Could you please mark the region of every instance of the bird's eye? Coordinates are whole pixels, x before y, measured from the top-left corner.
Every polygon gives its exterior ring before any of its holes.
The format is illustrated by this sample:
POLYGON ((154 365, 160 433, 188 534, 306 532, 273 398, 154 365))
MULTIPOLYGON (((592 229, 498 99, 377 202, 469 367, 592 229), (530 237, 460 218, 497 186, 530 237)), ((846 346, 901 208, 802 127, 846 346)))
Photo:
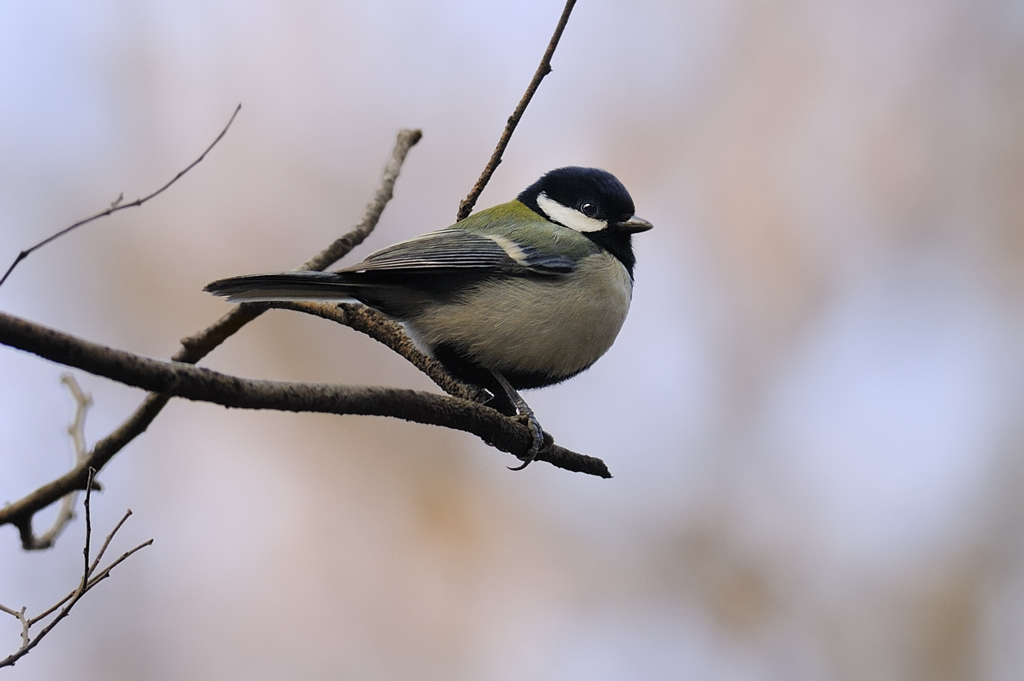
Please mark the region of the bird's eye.
POLYGON ((592 218, 597 215, 598 210, 595 204, 591 203, 583 203, 578 210, 586 216, 592 218))

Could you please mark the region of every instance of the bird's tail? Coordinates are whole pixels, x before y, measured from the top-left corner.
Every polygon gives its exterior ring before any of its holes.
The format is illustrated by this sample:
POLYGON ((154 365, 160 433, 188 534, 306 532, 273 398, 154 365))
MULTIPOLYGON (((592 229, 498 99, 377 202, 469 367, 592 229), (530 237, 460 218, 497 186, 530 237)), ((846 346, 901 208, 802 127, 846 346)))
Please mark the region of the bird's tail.
POLYGON ((218 296, 226 297, 230 302, 261 302, 281 300, 335 300, 353 299, 352 292, 354 288, 351 284, 346 282, 337 273, 313 272, 290 272, 288 273, 252 275, 227 278, 215 281, 207 285, 204 290, 218 296))

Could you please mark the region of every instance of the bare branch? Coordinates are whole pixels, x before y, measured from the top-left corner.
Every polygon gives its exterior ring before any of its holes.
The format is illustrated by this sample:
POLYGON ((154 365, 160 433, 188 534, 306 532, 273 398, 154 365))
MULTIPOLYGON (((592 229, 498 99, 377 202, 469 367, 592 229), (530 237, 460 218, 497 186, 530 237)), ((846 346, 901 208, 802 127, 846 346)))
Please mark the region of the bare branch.
POLYGON ((84 501, 85 521, 85 538, 83 550, 83 573, 79 587, 76 592, 79 596, 84 593, 88 583, 90 568, 91 534, 92 534, 91 517, 91 503, 92 481, 96 473, 95 469, 89 468, 87 475, 86 493, 84 501))
POLYGON ((123 193, 104 210, 77 222, 65 228, 25 250, 21 251, 0 279, 1 287, 19 263, 37 250, 78 228, 96 220, 107 216, 124 209, 141 206, 162 193, 169 188, 193 168, 205 159, 207 155, 220 141, 226 134, 241 109, 241 103, 236 108, 225 126, 213 141, 202 153, 199 157, 178 173, 169 181, 153 192, 126 204, 122 203, 123 193))
POLYGON ((311 271, 322 271, 346 255, 366 238, 374 229, 384 209, 393 196, 394 185, 408 152, 422 137, 422 132, 417 129, 404 129, 399 132, 393 152, 384 169, 378 188, 367 207, 364 216, 355 227, 297 269, 311 271))
POLYGON ((66 595, 59 601, 38 615, 37 615, 26 621, 27 627, 31 627, 38 623, 58 610, 74 597, 75 597, 78 592, 77 586, 76 589, 66 595))
POLYGON ((86 493, 84 502, 85 520, 84 564, 81 578, 77 587, 57 603, 38 615, 30 618, 26 616, 24 606, 19 612, 1 605, 0 610, 17 618, 22 625, 22 643, 18 650, 0 661, 0 668, 12 666, 40 643, 62 620, 68 616, 75 605, 98 583, 109 576, 113 568, 141 549, 152 544, 152 539, 138 545, 124 554, 97 573, 97 569, 103 554, 126 520, 131 514, 130 509, 121 520, 107 536, 99 553, 94 561, 90 561, 90 553, 92 529, 90 504, 92 487, 91 480, 93 472, 91 468, 87 473, 86 493), (33 637, 30 634, 31 628, 56 612, 58 614, 33 637))
POLYGON ((401 325, 377 310, 360 304, 348 303, 335 304, 311 302, 278 301, 268 303, 269 307, 292 310, 314 315, 344 325, 361 332, 382 343, 417 367, 449 395, 476 402, 483 402, 490 393, 477 387, 460 381, 451 376, 439 362, 420 351, 405 332, 401 325))
MULTIPOLYGON (((73 454, 73 467, 82 465, 88 455, 84 434, 85 417, 92 402, 91 397, 82 391, 71 373, 63 373, 60 380, 67 386, 75 401, 76 407, 74 419, 67 429, 72 440, 73 454)), ((73 491, 63 497, 55 519, 51 528, 36 538, 28 525, 27 536, 23 534, 22 543, 31 545, 31 550, 41 550, 51 547, 65 527, 74 517, 73 509, 77 499, 77 491, 73 491)))
POLYGON ((577 0, 567 0, 558 23, 535 73, 522 98, 513 113, 509 118, 497 145, 481 175, 466 198, 460 204, 456 220, 461 221, 469 215, 497 167, 501 163, 503 153, 509 143, 513 133, 544 77, 552 71, 550 62, 575 4, 577 0))
POLYGON ((17 619, 21 625, 22 648, 26 647, 30 641, 30 624, 26 616, 26 607, 23 606, 20 610, 16 611, 0 604, 0 611, 9 614, 17 619))
POLYGON ((76 403, 76 410, 74 419, 67 429, 71 438, 76 463, 82 461, 87 455, 87 450, 84 432, 85 418, 88 410, 93 404, 92 398, 81 389, 73 375, 65 372, 61 377, 61 381, 69 390, 76 403))
POLYGON ((95 572, 105 553, 109 547, 110 543, 114 536, 121 528, 132 514, 131 509, 127 509, 125 513, 107 537, 93 561, 88 567, 88 573, 90 576, 95 572))
MULTIPOLYGON (((94 343, 0 312, 0 343, 13 347, 129 385, 165 395, 216 403, 227 407, 346 414, 389 416, 423 424, 447 427, 472 433, 498 449, 518 455, 526 454, 532 442, 531 430, 518 420, 504 416, 494 409, 464 399, 410 390, 376 387, 359 387, 244 379, 178 362, 162 362, 94 343)), ((605 477, 611 477, 601 460, 553 446, 536 457, 558 467, 605 477)), ((19 521, 30 508, 27 500, 47 488, 43 487, 31 495, 0 510, 0 524, 19 521)))

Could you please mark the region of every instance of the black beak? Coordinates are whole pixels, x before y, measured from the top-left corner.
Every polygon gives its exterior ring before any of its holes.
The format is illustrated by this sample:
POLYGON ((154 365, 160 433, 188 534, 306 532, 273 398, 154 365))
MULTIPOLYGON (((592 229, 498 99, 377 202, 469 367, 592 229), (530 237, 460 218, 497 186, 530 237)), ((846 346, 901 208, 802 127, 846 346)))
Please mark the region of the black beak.
POLYGON ((647 231, 653 228, 653 224, 644 219, 634 215, 625 221, 617 223, 617 226, 621 229, 631 234, 647 231))

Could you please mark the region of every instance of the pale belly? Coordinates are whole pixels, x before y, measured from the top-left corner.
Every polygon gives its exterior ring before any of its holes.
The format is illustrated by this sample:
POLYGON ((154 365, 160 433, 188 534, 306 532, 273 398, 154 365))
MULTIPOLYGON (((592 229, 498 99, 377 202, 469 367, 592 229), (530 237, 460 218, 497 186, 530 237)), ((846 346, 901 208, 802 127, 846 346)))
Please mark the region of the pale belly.
POLYGON ((442 343, 454 344, 480 365, 500 371, 545 373, 563 377, 577 373, 588 367, 606 352, 616 338, 628 312, 632 287, 630 277, 621 263, 608 253, 589 256, 592 261, 569 276, 576 279, 570 286, 564 279, 523 279, 499 284, 485 284, 458 303, 445 306, 415 320, 411 325, 419 340, 429 347, 442 343))

